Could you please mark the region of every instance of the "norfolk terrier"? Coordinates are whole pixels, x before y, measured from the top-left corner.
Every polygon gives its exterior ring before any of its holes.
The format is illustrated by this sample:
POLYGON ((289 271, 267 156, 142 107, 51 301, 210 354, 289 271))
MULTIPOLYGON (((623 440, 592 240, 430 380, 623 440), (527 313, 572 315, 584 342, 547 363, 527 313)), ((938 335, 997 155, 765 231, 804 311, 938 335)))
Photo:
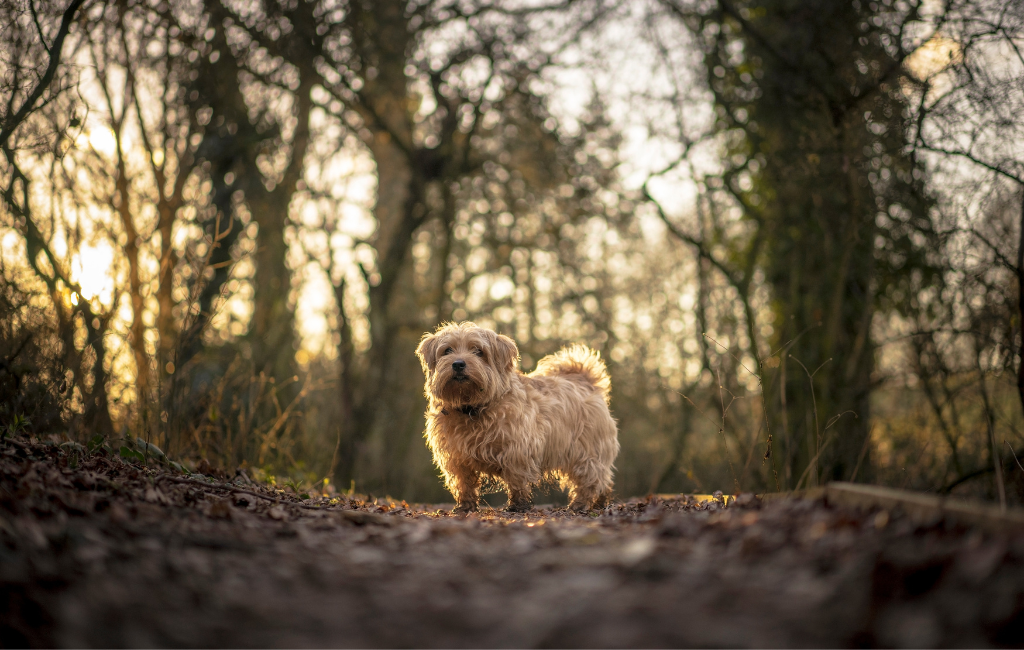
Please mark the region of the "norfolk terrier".
POLYGON ((609 410, 610 377, 597 351, 576 344, 541 359, 535 371, 526 375, 518 369, 519 352, 514 340, 469 322, 442 324, 434 334, 425 334, 416 350, 426 376, 425 392, 428 399, 426 440, 448 489, 457 501, 456 511, 471 511, 477 508, 482 475, 496 479, 508 492, 508 511, 520 512, 530 510, 532 487, 550 476, 569 492, 571 510, 586 510, 610 496, 613 480, 613 463, 619 451, 616 423, 609 410))

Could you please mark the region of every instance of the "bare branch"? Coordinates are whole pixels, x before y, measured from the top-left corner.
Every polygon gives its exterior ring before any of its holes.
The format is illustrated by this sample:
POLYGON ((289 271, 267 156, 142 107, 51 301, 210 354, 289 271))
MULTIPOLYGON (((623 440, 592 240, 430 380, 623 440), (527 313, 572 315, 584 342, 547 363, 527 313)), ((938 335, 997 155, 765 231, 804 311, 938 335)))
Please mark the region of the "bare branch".
MULTIPOLYGON (((52 82, 60 61, 60 57, 64 42, 68 34, 76 13, 85 0, 73 0, 63 14, 62 21, 52 46, 47 49, 49 60, 46 70, 22 105, 14 115, 8 115, 0 127, 0 146, 7 154, 7 142, 13 133, 35 108, 40 98, 52 82)), ((7 160, 11 162, 10 153, 7 160)))

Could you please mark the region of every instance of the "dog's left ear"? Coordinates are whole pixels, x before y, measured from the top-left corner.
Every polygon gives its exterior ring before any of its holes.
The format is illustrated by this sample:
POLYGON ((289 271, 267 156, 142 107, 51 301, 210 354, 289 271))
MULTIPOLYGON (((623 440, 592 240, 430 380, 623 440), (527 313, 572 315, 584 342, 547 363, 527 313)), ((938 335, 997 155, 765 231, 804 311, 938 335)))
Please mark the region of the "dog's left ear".
POLYGON ((421 362, 424 374, 428 374, 433 371, 436 365, 436 350, 438 342, 438 337, 434 334, 426 333, 422 338, 417 348, 416 353, 421 362))
POLYGON ((519 352, 515 342, 509 337, 491 332, 491 341, 493 348, 493 357, 495 361, 495 365, 511 371, 515 369, 520 358, 519 352))

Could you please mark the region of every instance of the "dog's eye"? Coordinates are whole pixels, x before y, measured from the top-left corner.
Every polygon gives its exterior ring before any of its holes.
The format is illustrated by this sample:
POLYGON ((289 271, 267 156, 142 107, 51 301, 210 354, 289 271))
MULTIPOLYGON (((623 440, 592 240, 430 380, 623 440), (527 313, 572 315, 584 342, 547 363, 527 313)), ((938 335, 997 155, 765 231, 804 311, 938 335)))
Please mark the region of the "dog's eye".
POLYGON ((483 353, 481 349, 475 348, 473 351, 473 352, 476 356, 481 357, 483 356, 483 353))
POLYGON ((446 356, 453 353, 454 352, 453 348, 449 347, 444 350, 442 356, 446 356))

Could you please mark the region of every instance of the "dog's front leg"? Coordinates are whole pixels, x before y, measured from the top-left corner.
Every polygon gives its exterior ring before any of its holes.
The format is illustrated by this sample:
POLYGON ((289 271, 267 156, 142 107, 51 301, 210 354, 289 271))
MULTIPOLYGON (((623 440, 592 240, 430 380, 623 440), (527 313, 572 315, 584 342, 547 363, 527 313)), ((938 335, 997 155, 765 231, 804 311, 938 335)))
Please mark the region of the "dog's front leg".
POLYGON ((510 512, 526 512, 532 509, 532 486, 538 482, 540 478, 539 470, 528 457, 507 455, 503 459, 505 465, 501 478, 507 491, 509 500, 506 510, 510 512))
POLYGON ((509 502, 506 509, 510 512, 526 512, 532 509, 532 494, 529 485, 524 487, 518 486, 517 487, 509 486, 508 490, 509 498, 509 502))
POLYGON ((502 477, 508 493, 509 502, 506 509, 510 512, 526 512, 532 509, 532 482, 529 476, 521 475, 511 475, 507 473, 502 477))
POLYGON ((469 468, 463 467, 457 467, 452 470, 452 491, 457 503, 454 512, 469 512, 478 510, 479 492, 481 481, 479 473, 469 468))

